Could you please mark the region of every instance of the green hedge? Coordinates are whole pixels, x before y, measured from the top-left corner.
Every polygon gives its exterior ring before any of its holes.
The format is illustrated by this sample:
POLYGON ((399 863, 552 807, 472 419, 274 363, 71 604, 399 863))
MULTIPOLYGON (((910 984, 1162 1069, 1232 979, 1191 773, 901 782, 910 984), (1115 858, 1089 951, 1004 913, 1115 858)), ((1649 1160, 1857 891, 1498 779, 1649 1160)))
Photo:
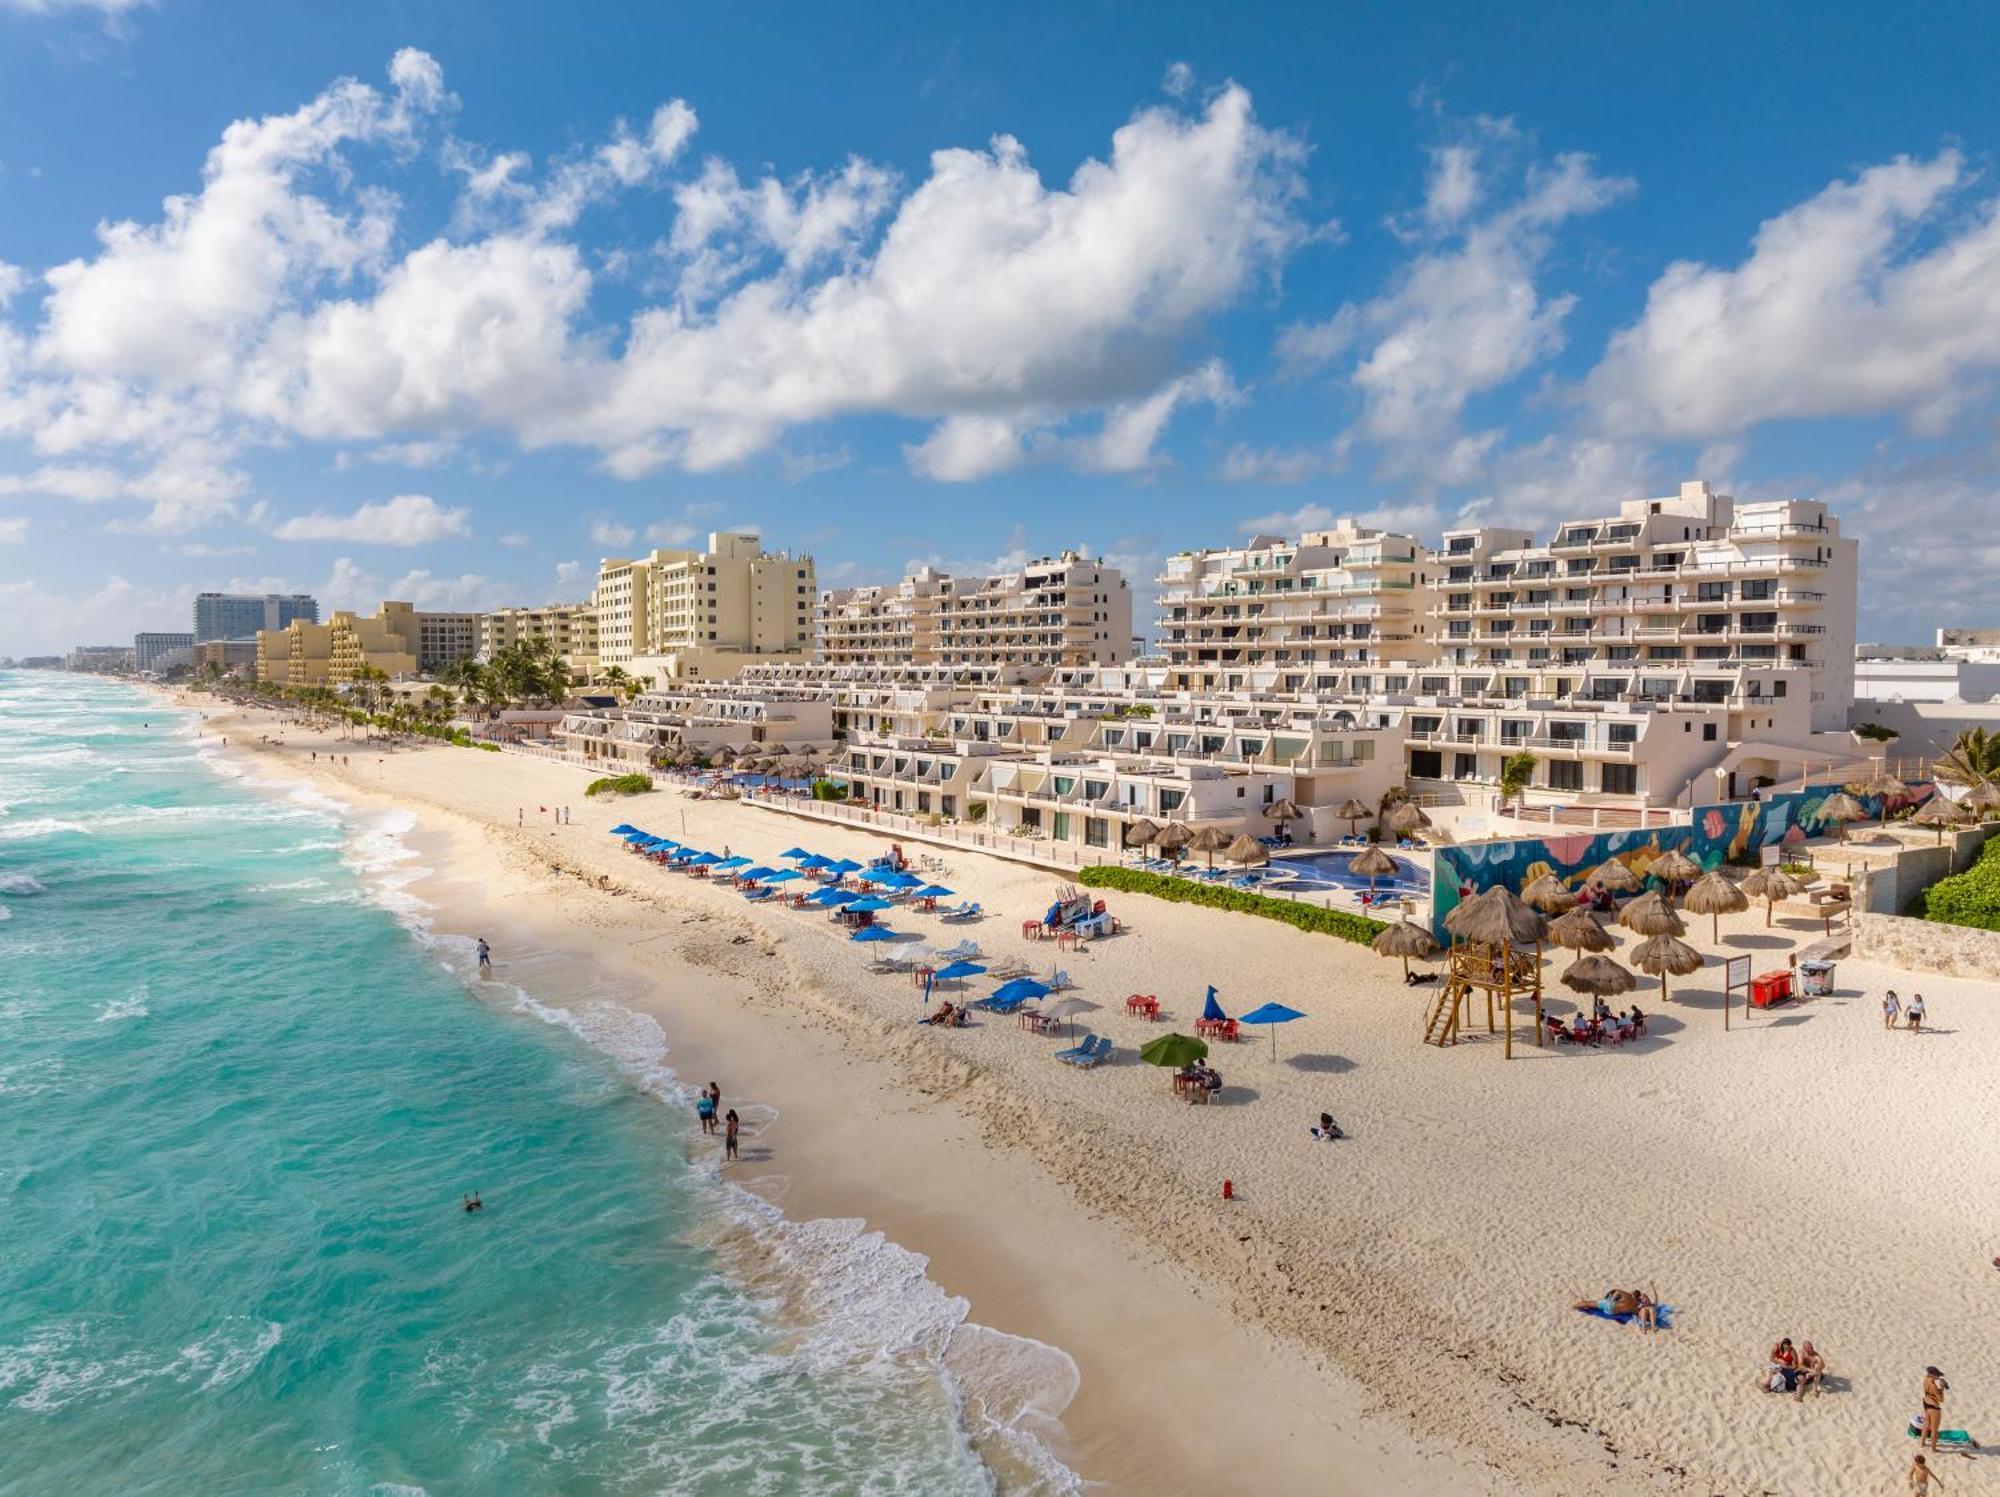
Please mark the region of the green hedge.
POLYGON ((623 775, 595 779, 585 790, 586 797, 594 797, 602 793, 612 793, 626 795, 648 792, 654 788, 654 783, 650 775, 643 773, 629 773, 623 775))
POLYGON ((1919 893, 1907 910, 1910 915, 1935 922, 1991 930, 2000 930, 2000 836, 1986 842, 1979 859, 1963 872, 1943 879, 1919 893))
POLYGON ((1325 934, 1365 945, 1386 927, 1384 922, 1343 911, 1145 871, 1098 864, 1080 870, 1077 881, 1086 886, 1143 894, 1168 901, 1194 904, 1259 916, 1285 923, 1307 932, 1325 934))

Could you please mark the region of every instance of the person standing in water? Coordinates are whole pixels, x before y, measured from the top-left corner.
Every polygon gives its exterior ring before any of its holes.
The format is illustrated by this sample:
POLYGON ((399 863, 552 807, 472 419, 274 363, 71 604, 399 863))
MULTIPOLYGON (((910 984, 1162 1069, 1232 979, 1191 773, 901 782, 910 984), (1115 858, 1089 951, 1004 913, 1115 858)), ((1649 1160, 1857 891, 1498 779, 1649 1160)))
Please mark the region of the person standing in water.
POLYGON ((716 1130, 717 1115, 715 1101, 705 1089, 697 1098, 696 1109, 702 1132, 706 1135, 713 1135, 716 1130))
POLYGON ((477 959, 479 971, 482 977, 491 975, 492 967, 490 946, 484 938, 479 938, 477 942, 477 959))
POLYGON ((738 1142, 740 1121, 737 1113, 733 1108, 726 1113, 725 1122, 725 1161, 738 1159, 738 1142))

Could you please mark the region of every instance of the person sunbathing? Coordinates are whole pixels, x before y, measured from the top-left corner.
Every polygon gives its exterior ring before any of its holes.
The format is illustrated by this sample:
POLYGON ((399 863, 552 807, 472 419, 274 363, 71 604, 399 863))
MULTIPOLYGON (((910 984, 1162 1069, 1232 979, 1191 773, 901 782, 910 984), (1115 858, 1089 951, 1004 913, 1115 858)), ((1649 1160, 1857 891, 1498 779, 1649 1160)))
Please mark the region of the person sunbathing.
POLYGON ((954 1005, 948 1001, 944 1001, 936 1012, 920 1021, 926 1025, 940 1025, 949 1026, 953 1024, 956 1011, 954 1005))
POLYGON ((1644 1290, 1608 1289, 1602 1297, 1594 1301, 1585 1300, 1575 1302, 1573 1308, 1580 1311, 1594 1312, 1609 1318, 1635 1317, 1642 1329, 1649 1331, 1656 1330, 1658 1325, 1658 1307, 1656 1299, 1644 1290))

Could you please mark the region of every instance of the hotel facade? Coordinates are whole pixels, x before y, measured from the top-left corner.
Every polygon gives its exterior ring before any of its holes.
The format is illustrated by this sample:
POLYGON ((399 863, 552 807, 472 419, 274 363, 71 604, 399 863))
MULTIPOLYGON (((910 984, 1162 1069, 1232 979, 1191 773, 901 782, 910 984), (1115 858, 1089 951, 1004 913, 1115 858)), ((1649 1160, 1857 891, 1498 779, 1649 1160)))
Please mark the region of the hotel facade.
POLYGON ((1133 611, 1129 583, 1117 569, 1068 551, 1011 570, 977 578, 960 578, 925 566, 894 585, 833 590, 819 597, 815 658, 828 665, 1077 666, 1119 664, 1131 656, 1133 611))
POLYGON ((660 684, 726 679, 748 665, 763 661, 809 661, 816 596, 814 565, 810 556, 765 551, 756 533, 711 533, 706 550, 657 549, 644 557, 602 559, 593 602, 599 662, 660 684))

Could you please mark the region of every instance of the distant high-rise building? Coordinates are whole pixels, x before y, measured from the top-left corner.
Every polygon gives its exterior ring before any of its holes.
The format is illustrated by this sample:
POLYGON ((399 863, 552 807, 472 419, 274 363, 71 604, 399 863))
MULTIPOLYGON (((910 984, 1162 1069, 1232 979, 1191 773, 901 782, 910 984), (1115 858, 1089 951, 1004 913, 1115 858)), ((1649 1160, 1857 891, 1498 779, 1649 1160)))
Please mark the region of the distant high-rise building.
POLYGON ((140 672, 163 672, 174 667, 191 665, 194 637, 189 633, 141 632, 134 636, 134 669, 140 672))
POLYGON ((252 639, 262 630, 282 630, 295 620, 318 623, 319 611, 316 599, 306 594, 233 594, 206 592, 197 594, 193 606, 193 636, 195 644, 224 639, 252 639))

